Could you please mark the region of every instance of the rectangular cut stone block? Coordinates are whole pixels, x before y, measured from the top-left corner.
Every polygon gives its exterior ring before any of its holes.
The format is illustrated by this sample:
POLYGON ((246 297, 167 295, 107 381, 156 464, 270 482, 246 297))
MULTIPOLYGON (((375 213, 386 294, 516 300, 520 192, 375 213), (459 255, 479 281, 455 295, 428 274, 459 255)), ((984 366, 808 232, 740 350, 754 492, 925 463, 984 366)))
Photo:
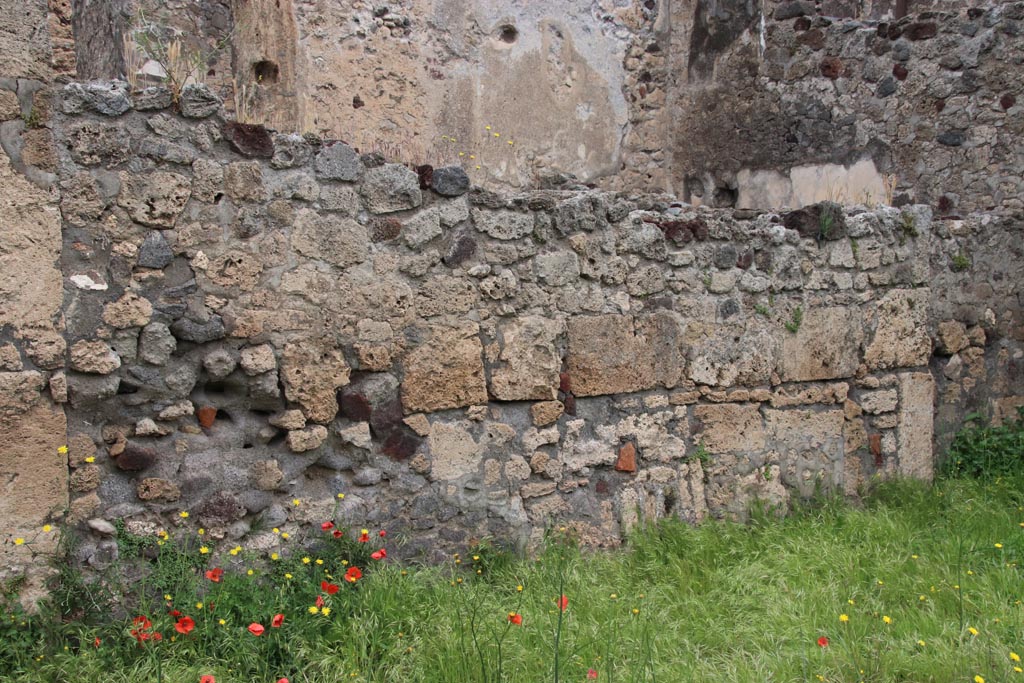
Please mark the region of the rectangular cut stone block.
POLYGON ((561 358, 555 346, 556 338, 565 330, 564 322, 536 316, 528 316, 503 324, 499 329, 501 348, 498 362, 491 373, 490 388, 492 396, 498 400, 554 400, 557 396, 561 358))
POLYGON ((933 412, 935 389, 934 381, 929 373, 903 373, 898 376, 900 397, 897 454, 900 474, 929 481, 933 478, 934 466, 932 446, 933 442, 933 412))
POLYGON ((927 318, 930 293, 928 289, 892 290, 878 301, 875 333, 865 351, 865 361, 870 369, 899 368, 927 365, 931 351, 931 341, 927 327, 927 318))
POLYGON ((765 447, 766 437, 759 406, 755 404, 719 404, 717 405, 699 405, 692 408, 695 422, 693 433, 695 442, 703 443, 709 453, 762 451, 765 447))
POLYGON ((770 449, 776 454, 785 483, 798 489, 803 496, 812 495, 819 482, 835 485, 842 484, 845 447, 844 425, 846 416, 841 408, 823 411, 803 410, 766 410, 765 417, 770 449))
POLYGON ((406 414, 418 412, 429 412, 486 403, 488 399, 482 357, 483 348, 478 335, 478 324, 466 322, 455 326, 433 326, 429 328, 429 339, 408 354, 404 363, 405 375, 401 388, 402 401, 406 414))
POLYGON ((685 365, 685 355, 683 349, 683 329, 678 315, 671 312, 661 312, 635 319, 631 316, 615 315, 579 316, 570 319, 568 327, 569 340, 567 364, 572 390, 576 396, 590 396, 640 391, 658 386, 675 387, 682 376, 685 365))
POLYGON ((788 333, 784 336, 781 364, 781 376, 786 381, 809 381, 850 377, 854 375, 860 361, 859 357, 860 347, 864 337, 861 316, 856 308, 826 307, 807 310, 796 334, 788 333))

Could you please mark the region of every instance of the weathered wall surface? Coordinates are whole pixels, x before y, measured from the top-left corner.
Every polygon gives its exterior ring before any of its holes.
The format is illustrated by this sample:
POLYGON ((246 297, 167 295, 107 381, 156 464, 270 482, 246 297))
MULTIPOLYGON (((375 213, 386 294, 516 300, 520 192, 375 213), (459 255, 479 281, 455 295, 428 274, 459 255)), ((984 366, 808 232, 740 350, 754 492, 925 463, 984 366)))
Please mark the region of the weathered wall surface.
MULTIPOLYGON (((1019 62, 1024 3, 993 0, 969 8, 951 0, 639 0, 544 3, 407 0, 388 4, 256 0, 200 3, 189 13, 139 6, 210 41, 231 29, 230 65, 222 54, 212 61, 206 78, 243 120, 347 140, 362 151, 378 149, 404 162, 464 165, 476 183, 521 185, 569 173, 607 189, 665 190, 696 204, 750 208, 796 207, 828 199, 851 203, 927 203, 940 215, 1020 208, 1022 161, 1012 142, 1021 135, 1019 62)), ((80 76, 119 76, 116 41, 90 45, 95 30, 77 32, 80 76)), ((105 12, 115 29, 127 20, 123 0, 78 7, 84 24, 105 12)))
MULTIPOLYGON (((6 2, 0 10, 0 266, 0 517, 4 522, 3 540, 0 544, 0 582, 24 572, 36 555, 54 552, 55 535, 42 533, 42 525, 61 518, 68 502, 66 457, 57 450, 65 443, 66 420, 59 403, 65 394, 63 381, 64 353, 61 275, 58 264, 61 248, 61 223, 56 185, 57 156, 52 139, 48 84, 55 70, 47 31, 47 6, 45 2, 6 2), (28 543, 16 546, 15 538, 27 539, 28 543)), ((29 601, 38 596, 44 572, 33 573, 22 595, 29 601)))
MULTIPOLYGON (((96 114, 128 105, 117 86, 72 84, 62 93, 61 160, 73 509, 84 518, 125 518, 141 525, 185 508, 212 533, 258 545, 249 527, 255 516, 283 529, 301 519, 320 519, 343 491, 346 516, 413 531, 407 553, 423 553, 485 534, 527 541, 554 518, 576 525, 590 543, 615 544, 638 517, 742 515, 755 497, 779 503, 822 487, 854 492, 865 476, 880 470, 930 478, 934 382, 927 369, 933 346, 929 332, 932 213, 923 207, 842 212, 838 207, 760 214, 686 207, 666 197, 579 191, 541 191, 506 196, 470 189, 458 167, 435 169, 430 182, 403 166, 356 154, 347 145, 222 123, 196 91, 182 99, 186 118, 166 108, 167 94, 148 90, 120 117, 96 114)), ((87 549, 85 558, 102 565, 114 544, 87 549)))
POLYGON ((675 96, 671 105, 676 114, 671 143, 675 192, 687 199, 707 204, 755 207, 797 205, 828 198, 845 202, 914 202, 932 205, 938 215, 963 214, 978 210, 1020 211, 1022 159, 1016 141, 1022 135, 1020 59, 1024 46, 1018 27, 1024 16, 1024 3, 994 2, 972 9, 957 3, 910 3, 910 13, 897 19, 882 6, 854 7, 855 3, 790 1, 766 3, 690 0, 674 4, 672 69, 665 86, 675 96))

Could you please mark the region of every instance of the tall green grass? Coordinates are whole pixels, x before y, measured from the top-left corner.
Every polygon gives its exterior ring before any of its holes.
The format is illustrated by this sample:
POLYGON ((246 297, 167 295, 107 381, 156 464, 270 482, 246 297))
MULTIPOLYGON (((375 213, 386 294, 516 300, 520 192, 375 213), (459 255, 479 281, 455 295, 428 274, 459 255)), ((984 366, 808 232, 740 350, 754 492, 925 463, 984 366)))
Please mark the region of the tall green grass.
POLYGON ((78 614, 78 620, 59 623, 53 610, 34 617, 11 613, 0 631, 0 681, 157 681, 157 659, 165 681, 198 683, 201 675, 213 675, 218 683, 273 681, 324 683, 340 681, 475 683, 556 681, 554 638, 561 617, 558 681, 584 681, 592 669, 599 681, 858 682, 1024 681, 1010 653, 1024 653, 1024 480, 944 480, 931 487, 911 481, 883 483, 857 507, 835 499, 809 504, 782 519, 756 516, 746 525, 717 521, 694 527, 671 521, 637 531, 621 551, 580 551, 558 529, 539 558, 512 558, 486 546, 443 567, 402 567, 385 560, 354 585, 341 582, 341 550, 318 565, 288 556, 249 577, 243 562, 214 587, 202 577, 203 558, 190 549, 160 554, 155 572, 129 592, 134 603, 121 612, 78 614), (147 613, 166 636, 155 648, 138 644, 128 633, 135 613, 147 613), (170 641, 173 630, 162 595, 173 591, 173 606, 196 617, 196 631, 170 641), (325 573, 341 586, 329 616, 309 614, 325 573), (254 620, 268 626, 265 635, 256 638, 245 629, 254 620), (283 628, 270 629, 269 620, 274 613, 286 614, 283 628), (195 610, 194 601, 219 602, 214 612, 195 610), (522 615, 522 625, 509 624, 510 611, 522 615), (564 592, 569 603, 563 612, 556 601, 564 592))

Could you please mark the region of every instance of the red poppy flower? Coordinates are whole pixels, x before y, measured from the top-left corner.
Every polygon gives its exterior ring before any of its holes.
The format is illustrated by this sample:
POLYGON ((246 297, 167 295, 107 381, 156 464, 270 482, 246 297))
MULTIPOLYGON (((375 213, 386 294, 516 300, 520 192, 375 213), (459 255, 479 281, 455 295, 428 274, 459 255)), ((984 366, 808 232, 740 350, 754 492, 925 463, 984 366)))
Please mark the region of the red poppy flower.
POLYGON ((830 643, 829 639, 825 636, 818 637, 817 643, 821 648, 827 647, 830 643))
POLYGON ((371 554, 371 558, 375 560, 380 560, 386 558, 387 554, 385 549, 381 547, 381 549, 371 554))
POLYGON ((284 614, 277 614, 272 618, 271 625, 274 628, 280 628, 284 621, 284 614))
POLYGON ((378 532, 379 537, 384 538, 386 535, 386 531, 382 529, 378 532))
POLYGON ((567 608, 568 604, 568 598, 563 594, 557 601, 558 606, 560 610, 564 612, 567 608))
POLYGON ((178 620, 175 625, 175 630, 180 633, 186 635, 192 631, 195 627, 195 622, 191 617, 185 616, 178 620))
POLYGON ((173 610, 169 612, 169 616, 171 616, 175 618, 181 617, 182 615, 183 614, 179 611, 177 610, 173 610))
POLYGON ((162 634, 159 632, 154 632, 151 637, 152 641, 158 642, 162 641, 162 634))
POLYGON ((151 621, 146 617, 141 615, 133 618, 133 625, 142 629, 147 629, 151 628, 151 621))
POLYGON ((220 582, 224 572, 222 568, 214 568, 205 572, 205 577, 209 580, 215 583, 219 583, 220 582))
POLYGON ((337 593, 339 589, 339 586, 329 583, 325 581, 321 581, 321 589, 331 596, 337 593))
POLYGON ((351 583, 354 583, 362 577, 362 571, 357 567, 353 566, 348 569, 345 575, 345 580, 351 583))
POLYGON ((334 523, 330 521, 326 521, 321 524, 321 529, 324 531, 328 531, 334 528, 334 523))
POLYGON ((359 542, 364 543, 369 541, 369 536, 368 532, 362 532, 358 539, 359 542))
POLYGON ((344 534, 343 534, 342 530, 336 529, 332 532, 332 536, 337 539, 338 539, 342 538, 344 534))
POLYGON ((200 683, 216 683, 214 676, 210 675, 203 675, 200 679, 200 683))
POLYGON ((95 637, 94 642, 94 644, 93 642, 95 648, 99 648, 101 643, 101 641, 99 637, 95 637))
POLYGON ((518 613, 509 613, 508 620, 511 624, 516 625, 522 625, 522 615, 518 613))
POLYGON ((318 595, 315 602, 316 606, 319 608, 324 606, 325 602, 322 596, 318 595))
POLYGON ((587 675, 587 679, 597 679, 598 677, 598 673, 596 670, 592 669, 588 669, 587 675))
POLYGON ((258 623, 253 622, 248 627, 248 631, 255 636, 259 636, 263 634, 265 630, 264 626, 258 623))
POLYGON ((281 678, 275 683, 289 683, 289 680, 286 678, 281 678))

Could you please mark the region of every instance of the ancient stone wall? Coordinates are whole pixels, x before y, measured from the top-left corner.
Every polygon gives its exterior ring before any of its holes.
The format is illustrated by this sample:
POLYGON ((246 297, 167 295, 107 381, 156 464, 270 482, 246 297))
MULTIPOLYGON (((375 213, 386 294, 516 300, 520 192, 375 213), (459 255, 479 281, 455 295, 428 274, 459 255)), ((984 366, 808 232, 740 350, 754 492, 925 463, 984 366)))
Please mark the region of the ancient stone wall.
POLYGON ((1021 158, 1015 150, 1022 134, 1020 60, 1024 45, 1020 30, 1024 7, 1021 2, 990 2, 967 8, 963 3, 911 2, 901 18, 892 3, 812 2, 801 0, 761 3, 690 0, 674 5, 672 67, 663 87, 673 94, 672 189, 688 200, 707 204, 758 208, 802 205, 827 198, 847 202, 926 203, 942 216, 984 211, 1018 212, 1022 209, 1021 158))
MULTIPOLYGON (((202 89, 186 90, 178 113, 160 88, 129 96, 121 83, 70 84, 62 91, 59 136, 67 340, 72 514, 78 520, 125 518, 141 529, 183 509, 212 533, 259 545, 252 520, 281 528, 327 515, 343 491, 342 514, 411 533, 406 553, 423 553, 485 535, 529 541, 555 518, 576 525, 590 543, 615 544, 638 518, 742 515, 755 498, 778 503, 825 488, 853 492, 874 471, 931 477, 934 380, 929 372, 932 257, 938 241, 928 207, 841 210, 834 204, 779 214, 688 207, 666 196, 571 190, 506 195, 474 190, 460 167, 415 171, 335 142, 225 122, 202 89)), ((114 547, 111 541, 88 549, 83 558, 102 565, 114 547)), ((985 342, 978 326, 965 331, 969 346, 985 342)))

